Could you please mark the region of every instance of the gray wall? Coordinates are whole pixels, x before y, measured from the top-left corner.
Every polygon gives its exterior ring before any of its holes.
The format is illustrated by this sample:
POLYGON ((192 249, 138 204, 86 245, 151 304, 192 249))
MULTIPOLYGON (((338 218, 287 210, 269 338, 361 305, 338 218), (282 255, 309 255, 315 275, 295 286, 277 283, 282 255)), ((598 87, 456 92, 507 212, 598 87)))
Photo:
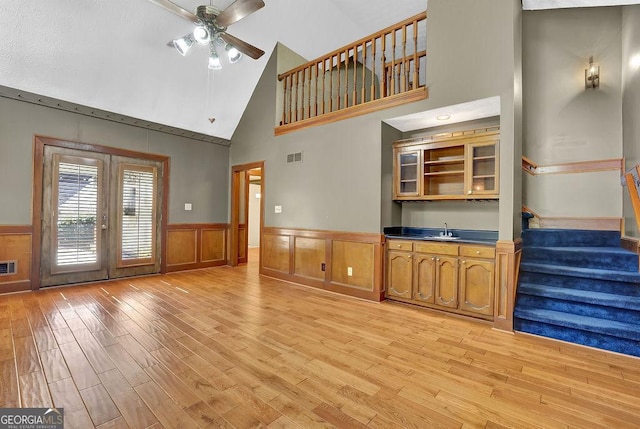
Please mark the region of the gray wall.
MULTIPOLYGON (((524 98, 524 155, 539 165, 618 158, 622 157, 621 38, 621 7, 616 7, 529 11, 524 14, 523 30, 524 98), (600 65, 601 75, 600 88, 596 90, 584 90, 584 71, 591 55, 600 65)), ((557 216, 620 217, 622 212, 621 190, 617 171, 562 175, 524 176, 524 204, 542 216, 557 216)))
MULTIPOLYGON (((640 25, 640 6, 634 6, 624 6, 622 14, 622 63, 623 91, 622 107, 623 123, 623 149, 627 170, 640 163, 640 25)), ((629 236, 640 237, 640 234, 633 211, 629 194, 625 187, 623 199, 624 204, 625 234, 629 236)))
POLYGON ((229 149, 225 147, 85 116, 42 106, 0 97, 0 184, 0 202, 0 225, 22 225, 31 224, 33 173, 33 139, 35 134, 67 140, 170 156, 169 223, 227 222, 229 178, 229 149), (193 211, 184 211, 184 202, 193 203, 193 211))
POLYGON ((273 55, 256 89, 240 124, 231 141, 231 165, 265 160, 265 225, 272 226, 348 231, 377 232, 390 221, 395 221, 392 209, 383 193, 382 179, 388 176, 388 160, 381 157, 389 151, 382 148, 383 131, 381 123, 384 119, 493 96, 501 96, 501 199, 499 205, 499 226, 501 239, 511 239, 520 227, 514 220, 513 206, 520 206, 520 189, 515 190, 513 184, 519 171, 520 135, 518 98, 515 93, 518 83, 521 3, 516 0, 497 0, 490 2, 479 2, 475 0, 430 0, 427 30, 427 84, 430 96, 427 100, 329 124, 306 129, 278 137, 273 136, 276 100, 278 60, 286 55, 273 55), (299 164, 286 164, 286 153, 304 152, 304 162, 299 164), (274 214, 274 205, 283 205, 282 214, 274 214), (514 167, 516 157, 519 165, 514 167))

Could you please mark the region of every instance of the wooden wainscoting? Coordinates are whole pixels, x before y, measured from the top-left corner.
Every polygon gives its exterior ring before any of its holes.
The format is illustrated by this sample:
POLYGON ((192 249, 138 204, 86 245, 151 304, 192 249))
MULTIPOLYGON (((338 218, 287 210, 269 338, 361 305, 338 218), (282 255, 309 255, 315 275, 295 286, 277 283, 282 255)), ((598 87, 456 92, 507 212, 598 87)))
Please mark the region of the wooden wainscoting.
POLYGON ((382 277, 383 265, 383 235, 375 233, 354 233, 330 231, 292 229, 265 227, 263 232, 260 270, 261 274, 338 293, 381 302, 384 296, 382 277))
POLYGON ((6 293, 31 290, 31 265, 32 227, 29 225, 0 225, 0 262, 15 261, 16 265, 16 273, 12 274, 0 275, 0 293, 6 293))
POLYGON ((228 224, 169 224, 167 235, 167 271, 170 272, 218 266, 227 264, 227 238, 228 224))

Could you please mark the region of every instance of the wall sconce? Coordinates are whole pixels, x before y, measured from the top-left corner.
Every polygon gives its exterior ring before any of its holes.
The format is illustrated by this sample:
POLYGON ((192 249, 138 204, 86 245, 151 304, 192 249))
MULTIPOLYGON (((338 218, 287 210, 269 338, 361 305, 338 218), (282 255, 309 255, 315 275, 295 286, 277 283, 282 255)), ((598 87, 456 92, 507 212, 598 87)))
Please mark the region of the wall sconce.
POLYGON ((600 68, 598 64, 593 62, 593 55, 589 59, 589 65, 587 69, 585 69, 585 89, 595 89, 599 88, 600 68))

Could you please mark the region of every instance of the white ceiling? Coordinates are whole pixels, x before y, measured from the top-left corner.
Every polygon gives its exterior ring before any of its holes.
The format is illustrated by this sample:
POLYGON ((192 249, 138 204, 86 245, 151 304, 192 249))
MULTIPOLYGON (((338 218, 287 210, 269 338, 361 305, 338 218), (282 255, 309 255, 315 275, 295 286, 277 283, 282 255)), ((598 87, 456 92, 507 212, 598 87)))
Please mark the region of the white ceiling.
MULTIPOLYGON (((207 68, 208 50, 196 45, 186 57, 181 56, 166 42, 191 32, 193 24, 145 0, 0 0, 0 85, 127 116, 226 139, 232 137, 275 44, 279 41, 304 57, 312 59, 425 10, 428 0, 265 0, 265 7, 230 27, 228 32, 264 50, 266 54, 256 61, 246 57, 234 65, 224 63, 223 70, 212 71, 207 68), (210 116, 217 118, 213 124, 208 120, 210 116)), ((524 0, 524 8, 534 8, 538 5, 575 5, 576 1, 524 0)), ((209 0, 174 0, 176 4, 190 11, 209 0)), ((212 5, 221 10, 231 4, 233 0, 211 0, 212 5)))

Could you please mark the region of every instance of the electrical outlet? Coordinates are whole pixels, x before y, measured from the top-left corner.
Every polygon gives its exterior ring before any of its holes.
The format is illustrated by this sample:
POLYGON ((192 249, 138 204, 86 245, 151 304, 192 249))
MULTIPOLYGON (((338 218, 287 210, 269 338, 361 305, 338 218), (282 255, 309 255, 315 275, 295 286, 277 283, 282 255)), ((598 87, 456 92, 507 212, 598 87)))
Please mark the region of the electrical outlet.
POLYGON ((347 267, 347 275, 349 276, 353 276, 353 271, 352 267, 347 267))
POLYGON ((321 263, 321 271, 324 271, 322 272, 326 271, 326 265, 325 263, 321 263))

